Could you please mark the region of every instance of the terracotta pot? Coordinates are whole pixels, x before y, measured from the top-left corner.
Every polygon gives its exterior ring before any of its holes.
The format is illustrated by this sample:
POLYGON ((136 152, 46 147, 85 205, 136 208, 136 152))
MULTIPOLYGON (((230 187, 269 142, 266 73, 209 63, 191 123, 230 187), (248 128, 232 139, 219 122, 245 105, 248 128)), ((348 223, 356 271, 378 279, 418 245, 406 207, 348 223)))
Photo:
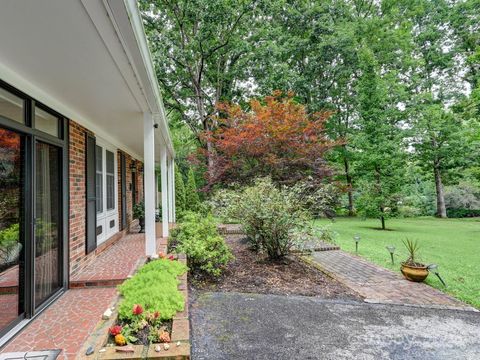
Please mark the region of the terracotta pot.
POLYGON ((408 280, 415 282, 423 282, 427 277, 429 273, 427 269, 427 266, 423 265, 419 266, 419 265, 415 266, 404 263, 402 263, 401 266, 401 271, 405 278, 408 280))

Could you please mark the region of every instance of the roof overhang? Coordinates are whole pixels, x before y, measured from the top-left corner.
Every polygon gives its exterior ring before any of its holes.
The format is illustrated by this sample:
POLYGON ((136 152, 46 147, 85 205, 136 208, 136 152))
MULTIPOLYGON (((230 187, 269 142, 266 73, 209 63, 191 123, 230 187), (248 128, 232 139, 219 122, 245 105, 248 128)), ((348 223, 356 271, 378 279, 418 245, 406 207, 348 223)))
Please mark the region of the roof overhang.
POLYGON ((0 34, 0 78, 91 130, 108 142, 140 159, 143 159, 143 113, 151 113, 159 126, 155 131, 156 159, 160 158, 159 153, 165 146, 172 157, 174 153, 161 96, 155 74, 140 14, 135 0, 49 0, 39 1, 17 0, 2 4, 0 23, 3 30, 0 34))

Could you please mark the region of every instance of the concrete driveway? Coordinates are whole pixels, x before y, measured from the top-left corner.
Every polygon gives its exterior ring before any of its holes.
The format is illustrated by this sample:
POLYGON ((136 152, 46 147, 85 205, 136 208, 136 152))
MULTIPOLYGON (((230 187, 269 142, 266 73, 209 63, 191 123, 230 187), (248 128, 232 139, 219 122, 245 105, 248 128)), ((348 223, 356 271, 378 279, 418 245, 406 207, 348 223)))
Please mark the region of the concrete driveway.
POLYGON ((192 339, 193 343, 192 356, 193 360, 208 359, 337 359, 423 359, 480 359, 480 312, 432 309, 405 306, 383 305, 325 300, 312 297, 267 295, 232 293, 201 293, 192 295, 191 306, 192 339))

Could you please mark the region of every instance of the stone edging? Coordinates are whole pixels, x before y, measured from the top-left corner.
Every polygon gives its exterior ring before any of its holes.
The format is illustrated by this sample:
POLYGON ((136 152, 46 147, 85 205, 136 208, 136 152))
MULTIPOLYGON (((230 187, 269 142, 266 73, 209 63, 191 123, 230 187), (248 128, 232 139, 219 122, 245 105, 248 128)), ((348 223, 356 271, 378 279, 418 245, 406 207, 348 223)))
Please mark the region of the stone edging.
MULTIPOLYGON (((155 351, 156 344, 151 344, 147 346, 141 345, 130 345, 135 351, 128 353, 116 352, 117 346, 106 347, 109 337, 108 329, 113 326, 117 319, 117 306, 121 296, 117 296, 114 301, 110 304, 109 308, 113 310, 113 314, 109 319, 100 321, 89 338, 84 344, 76 357, 77 360, 111 360, 128 359, 139 360, 143 359, 182 360, 190 360, 190 331, 188 301, 188 276, 186 272, 179 277, 180 282, 177 289, 183 294, 185 301, 185 307, 182 312, 178 312, 173 319, 172 324, 171 343, 169 343, 169 349, 165 350, 162 343, 160 352, 155 351), (92 345, 94 352, 90 355, 86 355, 87 350, 92 345)), ((179 261, 186 264, 186 256, 181 254, 177 256, 179 261)))

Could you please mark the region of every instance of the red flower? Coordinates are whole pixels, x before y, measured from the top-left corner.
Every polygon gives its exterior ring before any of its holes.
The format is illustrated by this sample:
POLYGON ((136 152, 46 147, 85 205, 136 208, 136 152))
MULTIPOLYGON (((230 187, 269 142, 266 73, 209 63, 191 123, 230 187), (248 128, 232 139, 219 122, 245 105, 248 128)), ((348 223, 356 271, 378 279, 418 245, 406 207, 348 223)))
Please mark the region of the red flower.
POLYGON ((154 314, 153 313, 155 319, 157 319, 160 315, 159 311, 155 311, 154 314))
POLYGON ((172 255, 171 255, 167 258, 172 261, 174 260, 174 256, 172 255))
POLYGON ((137 304, 136 303, 133 307, 133 311, 132 309, 134 315, 139 315, 143 313, 143 309, 141 305, 137 304))
POLYGON ((159 253, 159 258, 163 259, 166 258, 166 255, 162 252, 159 253))
POLYGON ((118 325, 116 325, 114 326, 110 328, 109 329, 109 333, 113 336, 117 336, 115 335, 121 334, 122 328, 122 326, 118 325))

